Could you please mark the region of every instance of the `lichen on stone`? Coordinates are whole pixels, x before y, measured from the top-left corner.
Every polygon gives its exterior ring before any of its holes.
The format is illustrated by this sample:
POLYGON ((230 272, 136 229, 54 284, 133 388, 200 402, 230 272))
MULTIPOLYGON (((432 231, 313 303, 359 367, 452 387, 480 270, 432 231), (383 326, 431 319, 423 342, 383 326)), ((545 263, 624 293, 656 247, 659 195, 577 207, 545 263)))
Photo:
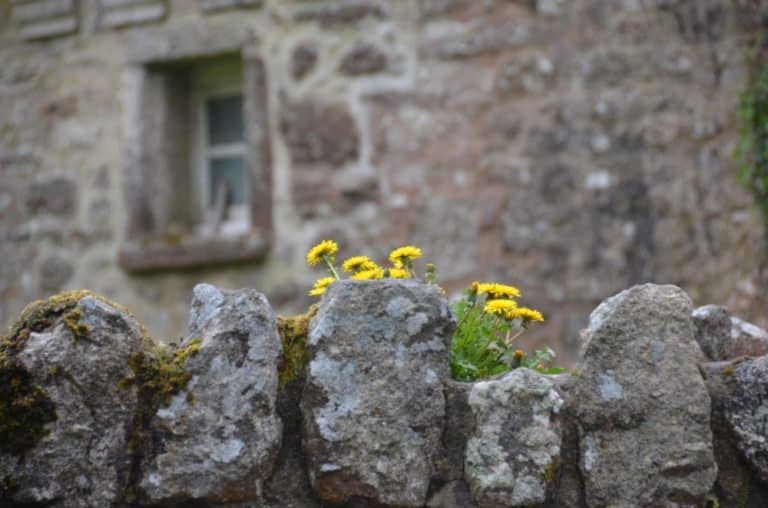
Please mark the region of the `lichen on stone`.
POLYGON ((81 299, 93 293, 83 290, 66 292, 30 303, 22 312, 18 320, 11 326, 7 335, 0 336, 0 452, 20 456, 27 450, 33 447, 46 433, 45 426, 56 419, 55 405, 41 387, 34 384, 29 373, 14 357, 22 350, 31 332, 39 332, 51 326, 59 317, 63 316, 64 323, 76 339, 88 334, 88 328, 81 320, 82 315, 76 306, 81 299))
MULTIPOLYGON (((127 443, 127 452, 132 455, 131 466, 121 500, 128 505, 136 500, 136 486, 140 479, 142 462, 151 443, 151 423, 154 416, 161 407, 170 404, 171 398, 185 387, 192 377, 186 368, 187 361, 199 352, 202 342, 200 338, 191 338, 183 347, 175 348, 156 343, 151 337, 144 335, 142 350, 131 354, 128 364, 134 374, 130 377, 120 380, 118 386, 126 389, 134 385, 138 391, 138 405, 130 426, 131 431, 127 443)), ((194 402, 194 395, 190 392, 187 396, 187 401, 194 402)))

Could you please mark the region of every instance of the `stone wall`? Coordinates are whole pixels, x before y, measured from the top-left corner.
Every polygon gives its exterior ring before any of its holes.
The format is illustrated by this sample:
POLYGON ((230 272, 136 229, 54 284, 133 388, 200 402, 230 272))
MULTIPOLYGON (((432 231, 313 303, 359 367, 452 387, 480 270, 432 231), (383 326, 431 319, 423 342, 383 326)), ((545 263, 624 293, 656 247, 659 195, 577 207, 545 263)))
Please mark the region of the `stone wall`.
POLYGON ((768 334, 711 305, 693 311, 690 297, 675 285, 637 285, 604 301, 592 312, 577 366, 571 373, 548 377, 523 367, 481 382, 465 383, 450 380, 448 345, 456 323, 439 288, 410 280, 340 281, 330 286, 311 321, 279 325, 265 296, 252 289, 226 291, 205 283, 194 288, 187 338, 166 349, 153 342, 127 309, 87 292, 66 293, 29 306, 9 335, 0 338, 0 504, 9 508, 118 506, 147 507, 394 507, 486 508, 523 507, 764 507, 768 501, 768 447, 764 438, 768 377, 767 356, 742 356, 768 353, 768 334), (299 369, 285 377, 288 361, 298 361, 299 369))
POLYGON ((679 284, 700 301, 725 301, 742 278, 757 267, 761 227, 747 192, 736 183, 732 149, 736 140, 735 107, 746 76, 744 55, 760 25, 765 6, 748 0, 615 1, 591 0, 254 0, 15 0, 0 4, 0 296, 0 323, 8 324, 26 302, 61 289, 88 287, 129 304, 155 335, 171 340, 184 333, 185 298, 196 282, 205 278, 223 287, 258 287, 278 308, 305 309, 313 277, 302 261, 307 248, 319 239, 336 238, 345 252, 381 256, 402 243, 417 243, 437 265, 444 285, 452 292, 475 279, 498 279, 519 285, 530 303, 547 314, 548 321, 533 337, 547 337, 566 363, 576 358, 578 330, 586 324, 587 313, 599 300, 627 285, 649 280, 679 284), (179 154, 161 139, 177 139, 184 126, 161 120, 160 108, 146 106, 152 71, 221 54, 239 55, 243 64, 249 138, 253 234, 233 240, 198 239, 174 223, 186 196, 176 184, 188 180, 179 154), (155 171, 153 164, 179 165, 171 179, 155 171))

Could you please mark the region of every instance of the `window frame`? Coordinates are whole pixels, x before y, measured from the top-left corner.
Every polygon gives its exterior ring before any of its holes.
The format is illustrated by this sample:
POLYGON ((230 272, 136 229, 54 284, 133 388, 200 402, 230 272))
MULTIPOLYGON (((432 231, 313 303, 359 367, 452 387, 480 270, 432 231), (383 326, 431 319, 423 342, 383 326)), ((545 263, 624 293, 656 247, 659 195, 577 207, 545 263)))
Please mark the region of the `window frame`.
POLYGON ((166 45, 146 45, 147 51, 133 53, 124 71, 121 87, 124 108, 123 165, 123 195, 125 210, 125 221, 117 254, 118 265, 128 273, 147 273, 159 270, 180 270, 248 262, 262 262, 270 251, 274 240, 273 213, 272 141, 270 134, 269 88, 267 68, 259 47, 245 45, 244 39, 217 45, 208 40, 194 40, 195 44, 176 46, 178 37, 169 37, 166 45), (225 235, 220 231, 201 232, 199 226, 203 221, 199 193, 201 189, 193 172, 199 169, 196 147, 197 125, 194 92, 213 89, 212 84, 221 85, 223 77, 228 77, 229 86, 242 94, 245 143, 245 182, 248 199, 248 230, 236 235, 225 235))
POLYGON ((247 232, 251 227, 249 214, 251 197, 249 190, 246 160, 248 150, 244 108, 245 100, 242 86, 231 85, 211 90, 194 90, 192 96, 196 124, 193 148, 194 153, 192 158, 194 162, 192 170, 197 187, 197 201, 200 217, 198 227, 200 234, 220 234, 226 236, 237 235, 247 232), (243 162, 243 183, 244 199, 242 203, 228 206, 218 230, 213 231, 210 218, 215 212, 212 205, 211 173, 212 174, 211 162, 214 158, 239 157, 243 162), (209 136, 208 100, 215 99, 230 98, 239 97, 242 105, 243 135, 242 141, 212 146, 209 136))

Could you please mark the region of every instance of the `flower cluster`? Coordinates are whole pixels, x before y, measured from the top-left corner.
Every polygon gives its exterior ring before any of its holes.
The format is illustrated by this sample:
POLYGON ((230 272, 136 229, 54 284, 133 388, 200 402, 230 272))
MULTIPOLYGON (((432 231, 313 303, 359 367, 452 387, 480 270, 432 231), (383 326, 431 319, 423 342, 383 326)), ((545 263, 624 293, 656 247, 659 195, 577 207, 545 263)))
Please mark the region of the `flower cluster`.
POLYGON ((483 283, 473 282, 469 290, 471 301, 476 302, 479 296, 485 295, 485 305, 483 309, 484 313, 495 315, 508 321, 511 321, 519 319, 522 326, 526 327, 533 322, 543 322, 544 318, 541 312, 530 308, 518 306, 516 299, 522 295, 517 287, 496 283, 483 283))
POLYGON ((554 358, 554 352, 548 348, 540 350, 529 356, 521 350, 512 348, 513 341, 534 323, 545 321, 542 313, 531 308, 519 306, 517 299, 521 297, 521 293, 517 287, 494 282, 473 282, 464 294, 464 298, 453 305, 458 322, 451 344, 451 366, 453 377, 462 380, 475 380, 502 373, 514 368, 523 367, 531 368, 546 374, 558 373, 560 369, 546 367, 554 358))
MULTIPOLYGON (((413 246, 404 246, 393 250, 388 257, 392 267, 382 267, 367 256, 358 255, 346 259, 341 266, 342 271, 350 274, 349 278, 353 280, 370 280, 387 278, 394 279, 404 279, 417 278, 413 261, 423 256, 420 248, 413 246)), ((323 240, 309 250, 306 257, 307 263, 310 267, 323 263, 327 270, 329 275, 318 279, 308 294, 312 296, 321 296, 334 281, 341 279, 335 265, 335 256, 338 251, 338 245, 330 240, 323 240)), ((430 283, 436 283, 434 265, 428 264, 425 280, 430 283)))
MULTIPOLYGON (((452 304, 457 324, 450 346, 451 371, 454 378, 460 380, 474 380, 488 377, 521 367, 533 369, 543 374, 554 374, 563 370, 549 367, 555 356, 553 351, 547 347, 528 356, 524 351, 512 347, 513 341, 534 323, 545 321, 541 312, 518 304, 522 292, 516 287, 496 282, 473 282, 465 292, 462 299, 452 304)), ((423 256, 421 249, 411 245, 403 246, 392 250, 388 257, 389 266, 382 266, 368 256, 358 255, 345 259, 337 270, 336 257, 340 247, 332 240, 324 240, 307 251, 306 262, 311 267, 323 264, 327 271, 326 275, 318 279, 309 291, 310 296, 321 296, 336 281, 341 279, 340 272, 346 275, 350 280, 401 279, 419 279, 414 262, 423 256)), ((423 280, 429 284, 438 285, 437 271, 432 263, 426 263, 423 280)))

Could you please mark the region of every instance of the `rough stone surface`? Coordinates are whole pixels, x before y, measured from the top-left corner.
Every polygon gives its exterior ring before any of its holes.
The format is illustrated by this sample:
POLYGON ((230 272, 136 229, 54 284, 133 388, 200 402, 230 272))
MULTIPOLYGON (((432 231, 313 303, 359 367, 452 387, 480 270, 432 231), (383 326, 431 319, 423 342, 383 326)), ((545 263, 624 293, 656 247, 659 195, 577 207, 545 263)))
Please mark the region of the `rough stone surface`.
POLYGON ((476 382, 469 396, 469 402, 476 419, 476 430, 467 442, 465 476, 475 499, 481 508, 530 506, 543 503, 546 499, 547 491, 557 469, 561 451, 561 426, 558 416, 563 401, 549 380, 529 369, 519 368, 496 380, 476 382))
POLYGON ((384 17, 384 11, 376 0, 341 0, 328 4, 313 5, 312 2, 298 11, 296 17, 297 21, 317 21, 327 27, 335 27, 336 25, 352 23, 360 21, 368 17, 384 17))
POLYGON ((585 483, 586 502, 590 506, 652 506, 699 505, 703 503, 715 480, 717 470, 713 456, 709 396, 696 364, 696 347, 690 298, 678 287, 648 284, 628 289, 606 300, 591 314, 589 328, 585 331, 584 348, 579 362, 575 392, 581 451, 580 464, 585 483))
POLYGON ((740 356, 761 356, 768 353, 768 332, 753 324, 749 323, 738 317, 732 315, 731 319, 732 329, 731 327, 729 350, 727 353, 729 358, 734 358, 740 356))
POLYGON ((715 305, 707 305, 693 310, 692 317, 695 327, 695 338, 707 360, 725 360, 731 357, 725 351, 729 344, 731 333, 731 318, 728 312, 724 307, 715 305))
POLYGON ((717 479, 714 488, 714 494, 721 507, 763 508, 768 505, 768 486, 755 478, 749 462, 744 459, 739 449, 739 439, 725 415, 725 405, 727 400, 733 398, 734 392, 742 389, 734 380, 734 366, 731 361, 720 362, 708 362, 701 364, 712 403, 712 423, 714 452, 718 467, 717 479))
POLYGON ((311 321, 308 345, 311 357, 301 402, 304 424, 304 446, 314 490, 326 502, 344 503, 354 498, 364 498, 383 505, 424 506, 434 462, 439 451, 445 413, 442 383, 449 378, 447 343, 455 325, 447 303, 438 288, 413 281, 382 280, 378 281, 343 281, 332 284, 323 297, 318 313, 311 321))
POLYGON ((56 420, 46 426, 48 434, 19 460, 0 455, 0 478, 18 487, 12 500, 24 503, 59 503, 63 506, 77 508, 108 506, 120 498, 125 488, 130 459, 128 448, 128 427, 137 405, 136 387, 120 388, 117 383, 132 374, 128 364, 129 356, 141 348, 142 330, 132 317, 94 297, 88 296, 81 299, 75 308, 80 314, 78 321, 88 327, 89 333, 75 337, 61 317, 45 330, 33 331, 16 357, 31 375, 31 381, 43 388, 55 405, 56 420))
MULTIPOLYGON (((172 274, 135 275, 124 271, 114 256, 133 238, 155 233, 173 243, 199 209, 190 192, 175 192, 191 180, 184 145, 192 122, 182 121, 166 139, 159 139, 164 115, 141 100, 152 88, 153 70, 177 68, 173 63, 207 63, 233 55, 242 61, 249 162, 258 209, 252 209, 253 224, 273 223, 269 254, 263 261, 231 263, 232 257, 201 256, 222 287, 257 287, 268 295, 293 285, 305 294, 315 278, 300 254, 329 231, 348 244, 342 255, 384 255, 397 245, 417 243, 428 261, 436 261, 444 288, 453 295, 473 280, 499 279, 516 285, 548 319, 525 336, 555 348, 560 364, 571 367, 579 354, 579 331, 598 302, 630 285, 649 280, 675 281, 697 301, 727 303, 731 313, 768 330, 766 277, 739 281, 758 267, 762 237, 761 217, 748 190, 732 177, 739 168, 730 148, 738 143, 737 100, 750 74, 745 53, 763 30, 764 1, 736 0, 481 0, 261 0, 190 0, 26 0, 0 3, 0 257, 0 328, 9 325, 28 301, 46 296, 37 272, 42 261, 56 255, 70 257, 75 270, 67 286, 90 288, 127 304, 156 337, 178 337, 186 334, 187 296, 201 272, 174 268, 172 274), (292 183, 305 153, 340 164, 377 179, 379 198, 335 206, 333 201, 347 178, 303 179, 299 192, 292 183), (75 188, 70 213, 26 206, 29 187, 64 176, 75 188), (388 56, 386 72, 351 77, 338 72, 342 59, 359 43, 371 44, 388 56), (345 112, 339 124, 309 116, 294 120, 302 136, 282 130, 282 121, 299 103, 328 103, 345 112), (155 149, 165 148, 183 175, 179 185, 158 186, 160 178, 137 178, 136 167, 153 174, 155 149), (293 50, 304 45, 316 51, 318 61, 302 79, 293 79, 293 50), (53 4, 73 6, 67 15, 16 18, 18 12, 53 4), (315 184, 315 203, 330 195, 330 205, 303 210, 309 187, 315 184), (113 20, 131 22, 119 28, 103 25, 107 3, 113 20), (110 201, 97 216, 89 210, 101 198, 110 201), (104 214, 112 231, 94 225, 104 214), (95 177, 105 173, 106 189, 94 184, 95 177), (247 67, 260 59, 264 68, 252 73, 247 67), (161 13, 151 22, 132 23, 161 13), (229 7, 207 12, 208 5, 229 7)), ((169 111, 186 112, 183 78, 164 98, 169 111)), ((281 313, 301 312, 306 301, 291 299, 277 308, 281 313)), ((174 260, 173 249, 159 257, 174 260)))
POLYGON ((36 214, 43 213, 55 215, 70 215, 74 212, 76 203, 76 188, 75 184, 71 179, 64 177, 60 177, 48 181, 35 183, 30 186, 27 197, 27 206, 32 213, 36 214))
POLYGON ((304 102, 297 104, 288 111, 283 119, 283 128, 294 164, 327 164, 333 166, 337 166, 354 159, 358 156, 358 143, 359 137, 354 119, 345 108, 338 104, 328 104, 316 102, 304 102))
POLYGON ((732 359, 744 356, 760 356, 768 353, 768 333, 760 328, 737 317, 731 316, 724 307, 713 305, 708 305, 695 309, 692 316, 696 327, 696 339, 707 359, 713 361, 719 361, 732 359))
POLYGON ((139 485, 142 493, 150 502, 174 502, 196 500, 211 502, 226 502, 257 499, 260 493, 260 485, 271 473, 281 442, 282 425, 276 411, 278 383, 277 370, 282 351, 274 314, 264 296, 252 289, 225 291, 208 284, 200 284, 194 288, 189 324, 190 334, 188 341, 198 337, 202 341, 199 352, 187 361, 187 370, 192 376, 185 389, 175 396, 168 407, 159 408, 153 422, 153 432, 160 437, 160 451, 145 468, 139 485))
POLYGON ((340 64, 339 69, 341 73, 350 76, 354 76, 375 73, 386 69, 388 61, 387 56, 379 49, 375 46, 370 44, 359 44, 343 57, 340 64))
POLYGON ((757 473, 763 482, 768 482, 768 443, 766 443, 766 423, 768 419, 768 356, 764 356, 754 360, 742 362, 732 368, 733 382, 736 386, 726 397, 724 401, 724 410, 725 418, 736 438, 737 446, 740 453, 757 473))
POLYGON ((318 57, 317 50, 312 46, 306 44, 302 44, 293 51, 291 62, 291 72, 294 79, 298 81, 302 79, 314 69, 317 63, 318 57))
POLYGON ((46 259, 41 263, 40 270, 40 283, 42 291, 53 292, 60 290, 72 276, 74 270, 71 262, 62 256, 53 256, 46 259))

